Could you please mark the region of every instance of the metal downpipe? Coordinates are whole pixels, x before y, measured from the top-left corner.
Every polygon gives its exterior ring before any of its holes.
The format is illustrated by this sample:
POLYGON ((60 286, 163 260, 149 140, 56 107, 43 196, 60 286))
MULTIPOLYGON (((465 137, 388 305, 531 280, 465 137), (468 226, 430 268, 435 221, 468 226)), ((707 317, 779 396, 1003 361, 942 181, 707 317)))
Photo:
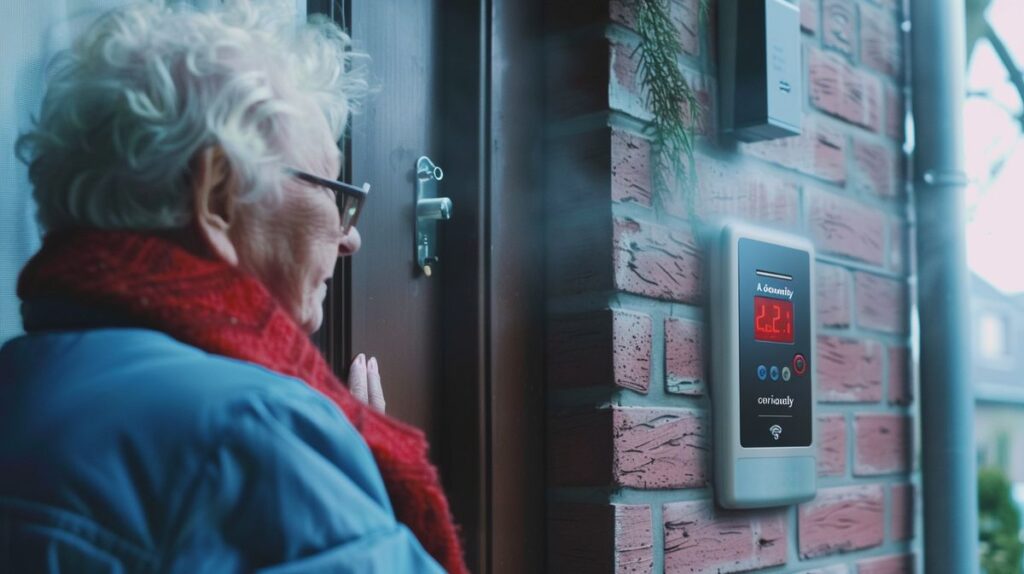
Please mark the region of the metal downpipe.
POLYGON ((976 465, 974 434, 974 398, 970 381, 971 339, 965 241, 964 177, 962 104, 965 92, 965 9, 963 0, 910 0, 912 76, 914 122, 914 203, 917 224, 918 312, 920 318, 921 428, 924 543, 924 571, 930 574, 969 574, 979 571, 976 465))

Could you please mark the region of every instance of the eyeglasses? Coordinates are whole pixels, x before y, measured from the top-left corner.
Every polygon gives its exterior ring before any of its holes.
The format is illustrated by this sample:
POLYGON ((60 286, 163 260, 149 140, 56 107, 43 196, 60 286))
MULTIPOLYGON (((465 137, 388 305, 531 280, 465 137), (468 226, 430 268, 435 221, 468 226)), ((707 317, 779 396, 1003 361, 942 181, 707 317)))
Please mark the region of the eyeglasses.
POLYGON ((307 182, 327 188, 335 192, 343 231, 347 234, 353 226, 355 226, 370 189, 370 183, 364 183, 362 188, 339 181, 323 178, 304 171, 292 168, 285 168, 290 175, 307 182))

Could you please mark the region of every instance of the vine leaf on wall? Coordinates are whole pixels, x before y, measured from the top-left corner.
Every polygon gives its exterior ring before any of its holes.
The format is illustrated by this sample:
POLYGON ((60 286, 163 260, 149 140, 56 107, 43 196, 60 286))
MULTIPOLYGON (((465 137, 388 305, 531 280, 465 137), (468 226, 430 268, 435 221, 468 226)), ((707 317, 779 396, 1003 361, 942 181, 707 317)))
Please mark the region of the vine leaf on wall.
MULTIPOLYGON (((640 36, 638 66, 642 89, 646 96, 647 105, 653 117, 648 127, 652 140, 652 178, 654 189, 665 204, 681 185, 691 190, 686 196, 687 211, 691 219, 695 219, 694 156, 695 127, 702 115, 697 95, 683 74, 679 64, 679 57, 682 51, 677 31, 671 19, 671 0, 633 0, 635 7, 637 31, 640 36)), ((707 0, 700 0, 700 17, 703 24, 709 21, 707 0)))

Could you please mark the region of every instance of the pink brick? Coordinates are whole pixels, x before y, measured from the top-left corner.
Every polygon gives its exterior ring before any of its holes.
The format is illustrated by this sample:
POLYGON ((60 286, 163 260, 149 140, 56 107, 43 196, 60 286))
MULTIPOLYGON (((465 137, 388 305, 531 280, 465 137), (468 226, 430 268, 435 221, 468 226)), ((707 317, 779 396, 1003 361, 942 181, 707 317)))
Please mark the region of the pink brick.
POLYGON ((820 489, 815 500, 800 505, 798 511, 799 555, 804 559, 877 546, 884 541, 884 504, 883 487, 879 485, 863 485, 820 489))
POLYGON ((894 148, 862 138, 853 138, 853 168, 850 173, 851 186, 854 190, 884 198, 894 197, 897 193, 896 183, 897 175, 896 167, 900 152, 894 148))
POLYGON ((652 327, 650 315, 615 309, 554 318, 549 326, 548 376, 554 388, 605 387, 615 385, 643 393, 649 391, 652 327))
POLYGON ((890 537, 891 541, 905 541, 913 538, 914 524, 914 486, 910 484, 893 485, 890 491, 890 502, 891 514, 890 537))
POLYGON ((639 94, 640 84, 638 76, 638 57, 639 53, 631 46, 619 43, 612 44, 612 60, 611 64, 614 78, 623 89, 634 94, 639 94))
POLYGON ((805 173, 826 181, 839 184, 845 183, 846 177, 846 169, 844 151, 846 144, 845 138, 840 132, 822 124, 816 124, 812 122, 812 127, 806 136, 809 140, 810 166, 804 169, 796 168, 805 173))
POLYGON ((817 108, 825 112, 876 132, 880 131, 882 87, 880 80, 845 63, 836 56, 813 48, 808 48, 807 57, 811 103, 817 108))
POLYGON ((909 554, 890 556, 862 560, 857 563, 857 574, 914 574, 915 570, 915 565, 914 556, 909 554))
POLYGON ((614 23, 619 24, 636 31, 636 19, 635 4, 628 0, 611 0, 609 3, 609 14, 610 20, 614 23))
POLYGON ((645 206, 650 206, 652 189, 650 167, 650 143, 644 138, 620 130, 612 129, 611 134, 611 171, 612 183, 611 196, 614 201, 638 203, 645 206))
POLYGON ((882 397, 882 345, 875 341, 849 339, 830 336, 819 336, 817 352, 818 400, 824 402, 879 402, 882 397))
POLYGON ((650 369, 652 338, 652 321, 649 315, 618 310, 612 310, 612 344, 613 364, 615 383, 619 386, 643 393, 647 393, 650 381, 650 369))
MULTIPOLYGON (((695 56, 700 54, 699 31, 699 0, 670 0, 670 17, 678 33, 678 38, 681 48, 687 53, 695 56)), ((624 0, 612 0, 609 4, 609 15, 612 22, 622 25, 633 30, 637 30, 635 3, 624 0)))
POLYGON ((684 68, 683 72, 684 78, 695 94, 698 107, 695 115, 691 109, 684 109, 684 121, 687 126, 693 129, 697 135, 712 136, 717 136, 716 121, 717 115, 714 108, 715 100, 711 97, 716 83, 713 76, 694 73, 684 68))
POLYGON ((548 515, 549 557, 548 570, 554 572, 584 572, 626 574, 651 573, 653 566, 653 541, 651 508, 646 505, 612 505, 569 503, 556 503, 551 506, 548 515))
POLYGON ((660 165, 652 165, 652 170, 659 169, 664 190, 659 190, 657 194, 662 211, 674 217, 685 219, 694 219, 696 215, 697 194, 695 191, 699 178, 694 167, 702 164, 703 158, 695 157, 693 162, 685 161, 678 165, 672 165, 663 157, 658 156, 660 160, 660 165))
POLYGON ((854 200, 820 191, 809 194, 809 229, 817 247, 824 252, 847 256, 880 266, 886 262, 885 239, 886 219, 883 213, 854 200))
POLYGON ((687 410, 619 407, 599 409, 558 410, 551 413, 548 422, 548 481, 555 486, 584 486, 650 488, 692 488, 705 486, 709 480, 708 451, 706 421, 698 414, 687 410))
POLYGON ((700 40, 699 31, 700 25, 699 0, 672 0, 670 7, 670 17, 678 32, 680 46, 685 53, 695 56, 700 54, 700 40))
POLYGON ((740 149, 753 156, 806 174, 833 183, 842 185, 846 181, 845 142, 844 134, 806 113, 801 135, 755 143, 740 144, 740 149))
POLYGON ((633 203, 650 207, 654 193, 651 178, 651 143, 643 137, 621 129, 603 127, 555 139, 550 146, 548 186, 559 191, 549 202, 554 218, 554 226, 565 226, 565 220, 580 220, 583 212, 605 211, 609 200, 622 203, 633 203))
POLYGON ((612 42, 611 47, 611 67, 610 82, 607 87, 608 103, 611 108, 644 120, 648 120, 651 116, 645 105, 646 97, 638 71, 639 53, 634 45, 612 42))
MULTIPOLYGON (((696 157, 698 195, 696 199, 696 211, 699 216, 706 219, 727 216, 788 226, 796 225, 799 218, 799 195, 797 186, 792 182, 753 166, 726 162, 704 156, 696 157)), ((670 215, 685 217, 681 200, 665 206, 670 215)))
POLYGON ((813 35, 817 33, 820 15, 819 14, 819 0, 801 0, 800 5, 801 29, 813 35))
POLYGON ((905 347, 889 347, 888 352, 888 399, 891 405, 909 405, 913 400, 913 396, 910 373, 908 369, 909 355, 909 349, 905 347))
POLYGON ((907 229, 906 225, 900 219, 893 219, 890 224, 889 245, 889 268, 898 273, 902 274, 907 272, 907 264, 906 266, 907 229))
POLYGON ((614 505, 614 541, 615 547, 614 554, 615 573, 620 574, 636 574, 653 572, 653 525, 651 508, 647 505, 614 505))
POLYGON ((703 486, 708 482, 707 431, 703 418, 689 411, 673 409, 629 408, 614 408, 613 413, 613 431, 614 449, 612 474, 615 485, 639 488, 690 488, 703 486))
POLYGON ((880 132, 882 128, 882 84, 879 78, 855 69, 845 74, 843 90, 844 98, 844 109, 848 115, 844 116, 845 119, 875 132, 880 132))
POLYGON ((818 453, 817 468, 818 476, 841 476, 845 474, 847 454, 846 441, 847 432, 845 418, 841 413, 818 416, 818 453))
POLYGON ((854 418, 855 446, 854 475, 859 476, 871 476, 907 471, 909 464, 909 455, 911 444, 910 418, 902 415, 884 414, 859 414, 854 418))
POLYGON ((816 267, 816 310, 819 324, 823 326, 845 328, 851 325, 851 289, 852 279, 849 271, 837 266, 819 263, 816 267))
POLYGON ((807 49, 806 60, 808 62, 809 88, 812 102, 817 108, 842 118, 841 111, 843 103, 843 74, 847 69, 837 57, 815 49, 807 49))
POLYGON ((895 87, 887 83, 884 87, 884 93, 886 112, 886 134, 892 139, 901 144, 905 140, 904 131, 904 120, 905 114, 903 98, 900 91, 895 87))
POLYGON ((908 319, 907 315, 906 286, 904 282, 864 272, 856 272, 855 277, 855 297, 858 325, 865 328, 889 333, 902 334, 906 333, 908 319))
POLYGON ((666 319, 664 324, 665 338, 666 393, 692 396, 704 395, 706 377, 703 356, 703 327, 694 321, 671 317, 666 319))
MULTIPOLYGON (((608 103, 611 108, 643 120, 647 120, 653 117, 647 103, 641 75, 638 67, 640 55, 633 44, 614 42, 611 45, 611 57, 609 83, 604 93, 608 94, 608 103)), ((697 97, 699 108, 696 115, 688 118, 688 124, 698 134, 706 135, 714 132, 710 129, 713 125, 712 101, 711 94, 713 79, 709 76, 684 70, 682 75, 697 97)))
POLYGON ((643 223, 630 219, 615 219, 613 234, 613 264, 615 287, 622 290, 650 297, 692 303, 701 302, 701 255, 696 239, 689 230, 670 228, 651 223, 643 223))
POLYGON ((856 51, 856 43, 857 39, 855 34, 857 17, 857 4, 848 0, 823 0, 822 7, 822 40, 825 47, 838 51, 851 59, 856 51))
POLYGON ((901 63, 902 52, 901 47, 902 35, 899 29, 895 15, 890 12, 877 9, 862 4, 860 33, 861 39, 860 56, 862 65, 893 77, 899 77, 902 68, 901 63))
POLYGON ((785 564, 787 539, 785 512, 738 512, 719 509, 709 500, 670 503, 663 506, 665 574, 695 574, 708 573, 725 574, 785 564))

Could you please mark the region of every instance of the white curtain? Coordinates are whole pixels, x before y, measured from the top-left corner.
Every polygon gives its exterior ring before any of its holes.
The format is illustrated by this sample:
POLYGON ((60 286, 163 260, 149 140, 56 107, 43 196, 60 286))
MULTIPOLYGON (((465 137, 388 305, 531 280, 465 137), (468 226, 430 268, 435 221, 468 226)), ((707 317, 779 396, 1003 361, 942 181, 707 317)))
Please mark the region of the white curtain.
MULTIPOLYGON (((58 50, 68 47, 72 38, 98 15, 129 0, 1 0, 0 5, 0 344, 21 332, 20 303, 15 292, 18 273, 25 262, 40 246, 40 233, 36 221, 26 167, 15 158, 14 145, 18 135, 29 128, 33 117, 38 113, 43 93, 46 65, 58 50)), ((298 14, 304 15, 306 0, 294 0, 298 14)), ((194 0, 199 6, 217 0, 194 0)))

